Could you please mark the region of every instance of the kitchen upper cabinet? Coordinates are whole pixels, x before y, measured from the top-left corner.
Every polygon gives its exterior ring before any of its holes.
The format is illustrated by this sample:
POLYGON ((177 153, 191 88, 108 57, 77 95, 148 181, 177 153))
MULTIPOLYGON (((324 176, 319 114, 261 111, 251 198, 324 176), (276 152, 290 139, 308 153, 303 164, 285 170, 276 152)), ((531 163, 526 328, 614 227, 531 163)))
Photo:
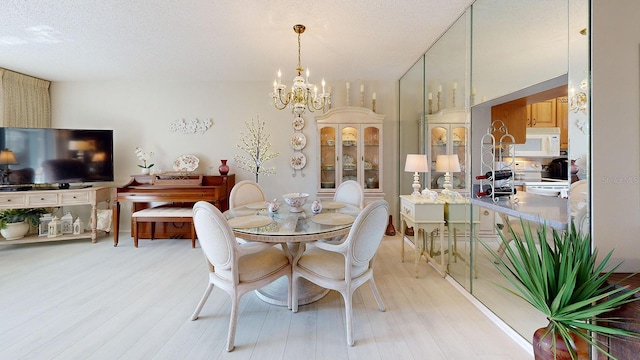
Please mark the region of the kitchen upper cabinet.
MULTIPOLYGON (((491 117, 492 121, 501 120, 505 123, 509 133, 513 136, 517 144, 523 144, 526 140, 526 129, 533 127, 541 128, 546 127, 561 127, 561 149, 568 149, 567 104, 567 96, 556 97, 545 100, 538 100, 543 93, 534 97, 522 98, 492 106, 491 111, 491 117), (536 99, 536 102, 528 104, 532 99, 536 99)), ((499 143, 502 133, 494 132, 494 136, 499 143)), ((555 94, 559 91, 555 89, 549 94, 555 94)))
MULTIPOLYGON (((508 102, 492 106, 491 109, 491 121, 501 120, 505 125, 510 135, 514 136, 515 143, 520 144, 524 144, 526 140, 527 114, 527 106, 526 97, 508 102)), ((505 134, 497 129, 496 128, 492 135, 495 137, 496 143, 500 143, 501 136, 505 134)))
POLYGON ((558 127, 560 127, 560 150, 568 150, 568 98, 565 96, 556 99, 556 122, 558 127))
POLYGON ((527 105, 527 127, 556 127, 556 98, 551 99, 527 105))

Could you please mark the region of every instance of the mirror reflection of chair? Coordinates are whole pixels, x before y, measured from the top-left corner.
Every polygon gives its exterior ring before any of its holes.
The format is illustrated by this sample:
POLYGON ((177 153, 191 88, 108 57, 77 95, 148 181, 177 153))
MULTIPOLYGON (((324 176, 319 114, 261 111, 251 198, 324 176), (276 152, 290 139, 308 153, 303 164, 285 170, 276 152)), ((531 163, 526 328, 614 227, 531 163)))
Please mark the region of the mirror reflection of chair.
POLYGON ((353 293, 359 287, 368 281, 380 311, 386 311, 385 306, 374 282, 374 264, 375 256, 384 235, 389 208, 388 203, 382 199, 369 204, 357 217, 345 241, 339 244, 332 244, 320 242, 309 248, 303 254, 293 265, 292 296, 292 308, 294 312, 298 312, 298 290, 297 285, 302 277, 322 287, 340 292, 345 302, 346 334, 347 345, 354 345, 352 321, 353 293))
POLYGON ((251 246, 243 246, 237 242, 232 229, 221 212, 208 202, 200 201, 193 206, 193 219, 200 244, 203 252, 209 263, 209 282, 203 296, 192 315, 190 320, 196 320, 213 289, 215 285, 231 297, 231 311, 227 341, 227 351, 232 351, 234 347, 234 340, 238 314, 238 308, 241 297, 247 292, 261 288, 284 276, 289 277, 288 296, 291 300, 291 266, 287 257, 283 251, 270 244, 257 243, 251 246))
POLYGON ((256 182, 251 180, 243 180, 234 185, 230 193, 229 198, 229 208, 232 209, 241 206, 256 202, 262 201, 266 201, 266 197, 263 190, 260 185, 256 182))
POLYGON ((337 201, 353 205, 362 208, 364 199, 364 193, 362 188, 359 183, 353 180, 348 180, 341 183, 336 190, 334 197, 334 201, 337 201))
POLYGON ((570 207, 571 215, 575 217, 579 210, 585 206, 586 206, 588 199, 588 182, 585 180, 578 180, 580 181, 573 182, 570 186, 569 198, 570 202, 570 207))

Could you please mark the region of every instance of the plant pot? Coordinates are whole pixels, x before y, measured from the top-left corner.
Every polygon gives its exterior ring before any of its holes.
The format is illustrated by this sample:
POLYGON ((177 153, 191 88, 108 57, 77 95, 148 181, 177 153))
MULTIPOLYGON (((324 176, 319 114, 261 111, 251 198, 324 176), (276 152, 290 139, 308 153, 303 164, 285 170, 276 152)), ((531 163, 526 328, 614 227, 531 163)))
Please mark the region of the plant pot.
POLYGON ((30 227, 28 223, 23 221, 24 222, 12 223, 7 223, 6 228, 0 229, 0 234, 7 240, 14 240, 19 239, 24 237, 29 230, 30 227))
MULTIPOLYGON (((551 325, 548 326, 535 331, 533 337, 534 359, 539 360, 572 360, 572 359, 569 349, 558 333, 556 334, 555 347, 554 349, 552 334, 549 330, 551 325)), ((590 360, 589 349, 589 344, 583 339, 572 333, 572 337, 574 344, 574 348, 577 355, 577 359, 582 360, 590 360)))
POLYGON ((148 175, 150 173, 150 169, 148 168, 141 168, 141 174, 144 175, 148 175))

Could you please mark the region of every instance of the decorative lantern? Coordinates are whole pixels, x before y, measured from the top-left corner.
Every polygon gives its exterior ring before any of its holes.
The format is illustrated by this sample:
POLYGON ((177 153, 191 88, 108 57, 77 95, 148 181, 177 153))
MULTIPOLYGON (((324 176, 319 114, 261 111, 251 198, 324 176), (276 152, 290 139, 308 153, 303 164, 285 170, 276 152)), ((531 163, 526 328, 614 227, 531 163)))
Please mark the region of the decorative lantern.
POLYGON ((80 219, 78 216, 77 218, 73 224, 73 234, 80 234, 84 232, 84 223, 80 219))
POLYGON ((42 215, 39 220, 39 236, 44 236, 48 235, 48 226, 49 222, 53 219, 52 214, 48 213, 42 215))
POLYGON ((73 231, 73 218, 70 212, 67 212, 67 214, 61 217, 60 220, 62 224, 62 233, 65 234, 71 234, 73 231))
POLYGON ((62 223, 55 215, 52 220, 49 222, 48 227, 48 232, 47 237, 56 237, 62 235, 62 223))

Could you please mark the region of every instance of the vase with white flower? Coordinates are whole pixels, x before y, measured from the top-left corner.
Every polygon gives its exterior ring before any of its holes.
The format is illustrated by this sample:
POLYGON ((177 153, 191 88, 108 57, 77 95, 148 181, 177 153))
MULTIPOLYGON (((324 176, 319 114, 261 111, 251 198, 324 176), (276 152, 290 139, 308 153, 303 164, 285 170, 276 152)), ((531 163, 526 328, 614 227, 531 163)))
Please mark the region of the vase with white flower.
POLYGON ((136 165, 141 168, 141 173, 145 175, 149 174, 150 172, 150 168, 154 166, 153 162, 148 164, 150 160, 151 156, 153 156, 153 152, 144 152, 140 147, 136 147, 135 152, 136 155, 138 159, 142 161, 144 163, 141 165, 136 165))

